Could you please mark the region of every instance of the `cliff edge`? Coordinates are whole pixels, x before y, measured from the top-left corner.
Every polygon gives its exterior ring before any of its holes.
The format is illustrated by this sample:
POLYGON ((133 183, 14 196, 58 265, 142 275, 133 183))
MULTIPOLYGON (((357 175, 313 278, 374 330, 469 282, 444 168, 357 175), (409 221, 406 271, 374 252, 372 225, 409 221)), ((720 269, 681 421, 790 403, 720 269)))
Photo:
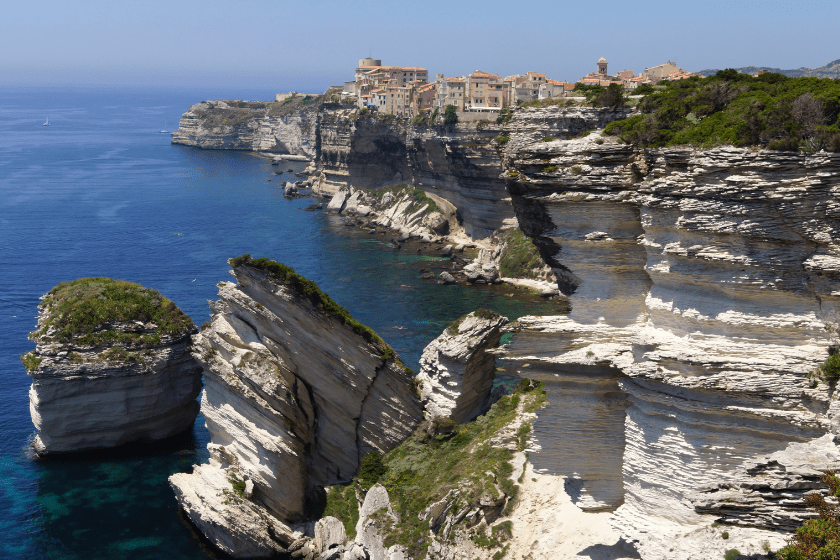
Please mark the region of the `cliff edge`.
POLYGON ((211 435, 209 463, 196 466, 192 474, 176 474, 169 478, 179 502, 191 521, 218 547, 237 558, 265 557, 284 550, 301 535, 294 524, 304 518, 306 502, 317 498, 321 487, 349 480, 357 473, 362 456, 372 451, 386 453, 413 432, 423 416, 410 371, 376 333, 356 321, 311 282, 280 263, 245 256, 230 260, 236 282, 219 283, 219 300, 210 304, 213 315, 210 325, 194 338, 194 354, 206 367, 204 396, 200 407, 211 435))

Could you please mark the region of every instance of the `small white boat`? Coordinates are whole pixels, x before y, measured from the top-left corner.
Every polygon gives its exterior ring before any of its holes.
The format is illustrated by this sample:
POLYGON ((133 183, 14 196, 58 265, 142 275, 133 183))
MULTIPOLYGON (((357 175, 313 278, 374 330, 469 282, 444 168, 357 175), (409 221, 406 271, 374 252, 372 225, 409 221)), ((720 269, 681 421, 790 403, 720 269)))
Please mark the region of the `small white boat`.
POLYGON ((168 131, 166 129, 166 123, 165 121, 164 128, 158 132, 162 133, 168 133, 168 131))
POLYGON ((47 116, 45 123, 44 122, 42 126, 49 126, 49 123, 48 118, 47 116))

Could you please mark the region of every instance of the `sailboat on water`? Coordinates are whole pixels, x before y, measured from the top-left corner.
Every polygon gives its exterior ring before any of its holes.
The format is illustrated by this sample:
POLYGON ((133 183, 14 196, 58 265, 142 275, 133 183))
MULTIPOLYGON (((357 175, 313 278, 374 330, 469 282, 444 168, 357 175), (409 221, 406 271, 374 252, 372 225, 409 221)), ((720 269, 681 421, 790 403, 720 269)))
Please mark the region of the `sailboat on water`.
POLYGON ((42 124, 42 126, 49 126, 49 123, 48 118, 47 116, 45 123, 42 124))
POLYGON ((158 132, 163 133, 168 133, 168 130, 166 130, 166 121, 165 121, 163 129, 158 132))

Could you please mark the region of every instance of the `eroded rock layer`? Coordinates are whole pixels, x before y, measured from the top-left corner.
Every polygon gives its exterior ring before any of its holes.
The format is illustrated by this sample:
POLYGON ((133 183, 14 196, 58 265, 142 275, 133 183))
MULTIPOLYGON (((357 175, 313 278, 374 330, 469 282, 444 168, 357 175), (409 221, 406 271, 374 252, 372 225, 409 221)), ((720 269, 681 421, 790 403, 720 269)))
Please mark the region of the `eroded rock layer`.
MULTIPOLYGON (((809 375, 826 359, 831 342, 827 326, 836 323, 840 280, 840 202, 840 156, 828 154, 805 155, 731 148, 638 150, 595 133, 579 138, 539 142, 519 141, 512 134, 506 157, 513 172, 509 187, 521 229, 532 237, 557 276, 559 289, 569 297, 573 312, 567 317, 524 318, 519 321, 529 334, 513 342, 508 357, 587 377, 591 371, 613 371, 629 405, 624 416, 623 505, 615 511, 613 524, 629 539, 637 542, 643 558, 687 558, 714 518, 707 507, 696 510, 685 496, 739 473, 747 462, 826 433, 835 422, 837 404, 830 384, 809 375)), ((741 512, 736 523, 768 528, 767 514, 741 512)), ((790 503, 794 520, 801 516, 801 505, 790 503)), ((780 512, 789 502, 777 500, 780 512)), ((790 529, 788 521, 775 528, 790 529)))
POLYGON ((371 451, 386 452, 408 436, 422 418, 422 411, 410 374, 387 345, 367 328, 352 322, 344 310, 328 312, 323 307, 336 305, 293 272, 279 276, 271 270, 291 270, 276 263, 262 268, 249 259, 235 265, 233 273, 238 283, 219 283, 219 300, 211 304, 213 318, 210 326, 195 337, 195 355, 206 365, 205 389, 201 406, 211 438, 209 463, 196 468, 192 474, 174 474, 170 479, 179 501, 191 520, 220 548, 237 557, 263 557, 284 549, 297 536, 291 525, 302 517, 308 490, 349 480, 357 471, 361 457, 371 451))

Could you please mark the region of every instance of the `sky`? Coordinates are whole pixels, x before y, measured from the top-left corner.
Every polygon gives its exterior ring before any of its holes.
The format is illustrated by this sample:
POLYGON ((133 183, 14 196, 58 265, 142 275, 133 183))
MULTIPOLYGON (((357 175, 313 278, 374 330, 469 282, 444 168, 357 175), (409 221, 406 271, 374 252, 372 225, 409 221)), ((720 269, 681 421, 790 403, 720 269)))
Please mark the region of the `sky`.
POLYGON ((634 73, 669 60, 690 71, 754 65, 784 68, 819 67, 840 57, 840 2, 780 2, 706 1, 694 2, 550 0, 416 1, 383 0, 351 1, 183 0, 103 1, 34 0, 9 2, 0 21, 0 85, 47 86, 88 85, 141 86, 217 86, 315 93, 352 78, 359 59, 371 55, 386 64, 427 67, 429 74, 461 75, 480 69, 504 76, 529 71, 545 72, 548 77, 571 82, 594 70, 600 56, 608 60, 610 74, 629 67, 634 73))

